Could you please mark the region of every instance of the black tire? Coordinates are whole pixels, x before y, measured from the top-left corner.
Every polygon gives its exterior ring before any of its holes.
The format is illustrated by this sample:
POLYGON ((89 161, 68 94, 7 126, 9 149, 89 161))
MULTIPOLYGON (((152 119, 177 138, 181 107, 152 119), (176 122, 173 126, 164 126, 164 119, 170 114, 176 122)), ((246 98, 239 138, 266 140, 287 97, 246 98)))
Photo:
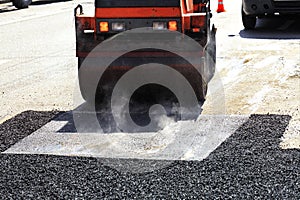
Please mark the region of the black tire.
POLYGON ((13 0, 13 5, 17 8, 19 9, 28 8, 29 5, 31 4, 32 0, 13 0))
POLYGON ((245 15, 247 14, 243 11, 243 7, 242 10, 242 21, 245 28, 246 29, 254 29, 256 24, 257 18, 256 16, 250 15, 245 15))

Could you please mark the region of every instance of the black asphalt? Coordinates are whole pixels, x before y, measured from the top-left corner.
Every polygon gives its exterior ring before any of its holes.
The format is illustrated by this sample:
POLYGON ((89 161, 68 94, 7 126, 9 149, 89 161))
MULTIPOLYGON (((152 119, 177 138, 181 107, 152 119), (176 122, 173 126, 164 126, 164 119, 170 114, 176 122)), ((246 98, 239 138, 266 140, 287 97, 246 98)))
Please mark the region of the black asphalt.
POLYGON ((4 151, 12 145, 29 135, 33 132, 40 128, 47 123, 59 113, 58 111, 26 111, 20 114, 19 114, 13 118, 6 121, 0 125, 0 152, 4 151))
MULTIPOLYGON (((279 148, 280 139, 290 120, 290 116, 268 115, 252 115, 250 119, 203 161, 175 161, 166 167, 159 170, 141 174, 124 173, 103 164, 103 159, 76 157, 70 157, 43 155, 14 155, 0 154, 0 198, 23 199, 104 199, 221 199, 229 198, 240 199, 300 199, 300 150, 283 150, 279 148)), ((9 123, 5 123, 0 126, 1 140, 4 134, 13 138, 26 129, 29 125, 18 128, 5 127, 9 123)), ((25 121, 29 121, 34 112, 27 112, 28 118, 13 118, 10 123, 21 125, 25 121)), ((134 160, 123 160, 123 163, 134 162, 134 160)), ((7 149, 11 143, 5 143, 7 149)), ((150 164, 160 161, 154 161, 150 164)))

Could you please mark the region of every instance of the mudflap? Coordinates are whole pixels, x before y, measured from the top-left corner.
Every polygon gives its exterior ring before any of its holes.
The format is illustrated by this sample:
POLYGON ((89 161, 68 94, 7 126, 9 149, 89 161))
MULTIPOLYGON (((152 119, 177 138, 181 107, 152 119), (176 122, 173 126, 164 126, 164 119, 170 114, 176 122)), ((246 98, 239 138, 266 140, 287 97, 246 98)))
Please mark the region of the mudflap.
POLYGON ((208 40, 206 48, 206 55, 207 75, 207 83, 211 80, 215 73, 216 65, 216 32, 217 30, 213 24, 211 31, 209 33, 208 40))

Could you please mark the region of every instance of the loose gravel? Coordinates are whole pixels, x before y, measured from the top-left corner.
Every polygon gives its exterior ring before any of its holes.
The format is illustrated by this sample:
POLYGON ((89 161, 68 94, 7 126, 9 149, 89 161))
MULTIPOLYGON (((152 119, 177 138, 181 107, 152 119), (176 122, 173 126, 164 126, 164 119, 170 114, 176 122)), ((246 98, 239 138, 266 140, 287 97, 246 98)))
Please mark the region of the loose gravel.
MULTIPOLYGON (((252 115, 250 119, 203 161, 176 161, 167 167, 160 170, 142 174, 123 173, 108 167, 101 163, 102 159, 82 157, 68 157, 45 155, 26 155, 0 154, 0 191, 1 197, 15 199, 19 198, 34 199, 40 198, 45 199, 62 199, 79 198, 90 199, 94 198, 101 199, 151 199, 155 198, 162 199, 222 199, 226 198, 245 199, 297 199, 300 195, 300 150, 296 149, 282 150, 279 146, 280 140, 290 120, 290 116, 276 115, 252 115)), ((13 134, 18 128, 11 129, 5 128, 7 135, 13 134)), ((134 160, 123 160, 123 162, 134 162, 134 160)), ((0 125, 0 129, 4 130, 3 125, 0 125)), ((32 127, 29 122, 26 127, 32 127)), ((21 121, 15 120, 16 125, 21 121)))

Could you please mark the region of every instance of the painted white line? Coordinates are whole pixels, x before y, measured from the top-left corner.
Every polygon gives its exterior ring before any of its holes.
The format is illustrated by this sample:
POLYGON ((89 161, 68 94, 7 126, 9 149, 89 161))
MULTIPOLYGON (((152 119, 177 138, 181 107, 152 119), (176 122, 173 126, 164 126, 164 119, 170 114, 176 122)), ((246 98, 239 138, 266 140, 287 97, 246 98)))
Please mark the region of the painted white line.
POLYGON ((272 91, 272 87, 271 89, 268 85, 265 85, 261 90, 256 93, 255 94, 252 98, 248 100, 248 103, 252 106, 250 107, 251 113, 255 113, 261 105, 263 102, 263 101, 269 92, 270 93, 272 91))
POLYGON ((255 63, 252 67, 253 68, 258 69, 262 68, 266 68, 268 66, 272 64, 275 65, 278 63, 279 57, 277 56, 269 56, 264 59, 255 63))
POLYGON ((29 136, 20 141, 3 153, 28 154, 48 154, 72 156, 83 156, 109 158, 124 158, 143 159, 166 160, 201 160, 205 158, 238 129, 241 125, 247 121, 249 116, 221 116, 203 115, 196 121, 183 121, 170 124, 162 130, 158 132, 142 133, 113 133, 109 134, 91 133, 59 133, 60 129, 68 123, 65 121, 52 121, 29 136))
POLYGON ((0 119, 0 124, 1 124, 8 120, 12 118, 14 116, 8 115, 5 116, 0 119))

